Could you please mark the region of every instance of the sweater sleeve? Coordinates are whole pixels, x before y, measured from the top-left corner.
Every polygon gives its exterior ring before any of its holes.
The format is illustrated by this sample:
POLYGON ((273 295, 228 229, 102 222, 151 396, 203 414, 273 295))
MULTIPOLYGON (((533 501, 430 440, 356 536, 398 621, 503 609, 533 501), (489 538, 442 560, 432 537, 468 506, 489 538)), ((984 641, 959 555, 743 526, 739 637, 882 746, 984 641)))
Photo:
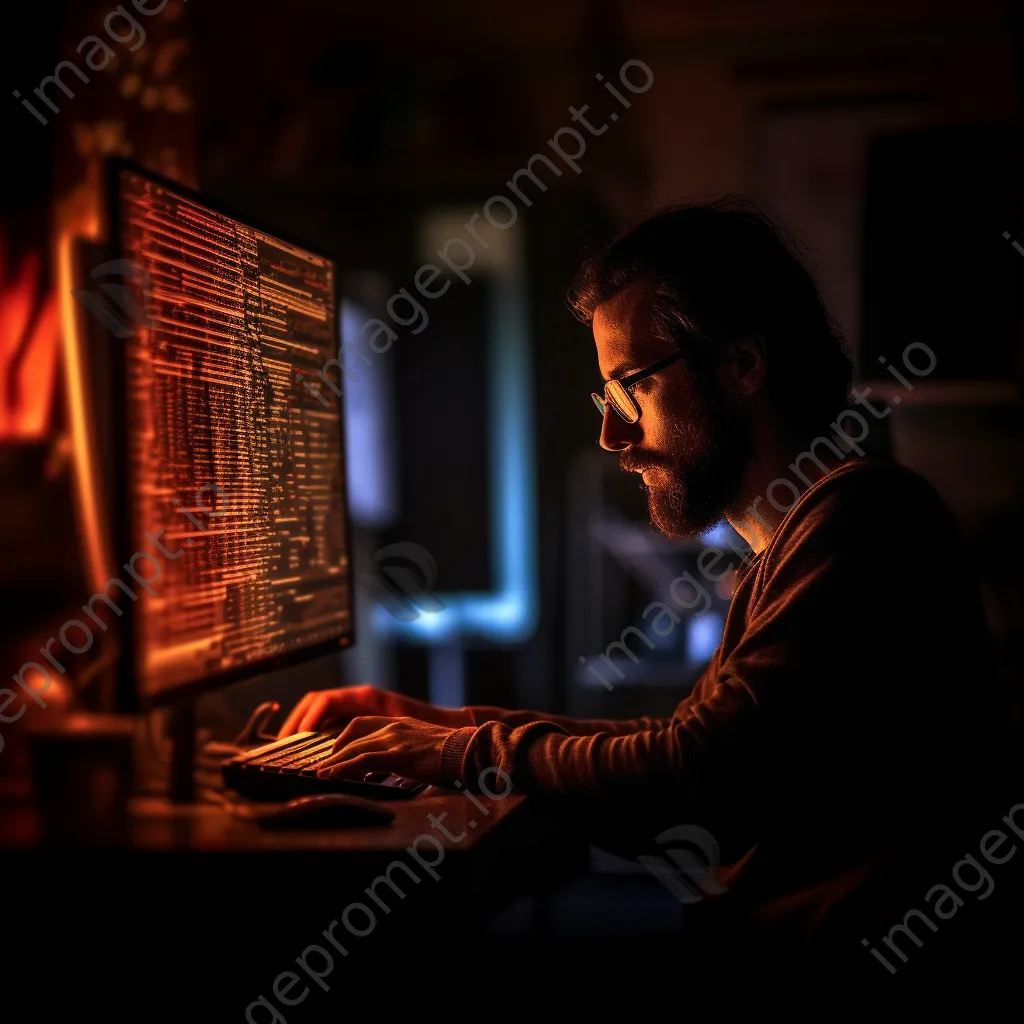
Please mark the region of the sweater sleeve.
POLYGON ((624 735, 646 730, 658 730, 669 727, 670 719, 644 717, 626 720, 579 719, 530 710, 510 710, 489 706, 473 706, 462 709, 470 714, 468 725, 481 726, 494 721, 513 728, 539 721, 553 723, 569 735, 590 735, 601 733, 624 735))

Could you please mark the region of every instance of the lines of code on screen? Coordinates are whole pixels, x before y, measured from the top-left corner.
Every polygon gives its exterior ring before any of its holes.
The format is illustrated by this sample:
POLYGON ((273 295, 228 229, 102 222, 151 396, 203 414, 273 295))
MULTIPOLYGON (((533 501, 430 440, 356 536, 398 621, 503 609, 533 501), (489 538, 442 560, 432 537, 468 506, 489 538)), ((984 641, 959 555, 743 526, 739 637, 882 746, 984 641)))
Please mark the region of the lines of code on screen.
POLYGON ((338 354, 338 326, 332 263, 219 214, 134 173, 124 170, 119 181, 122 254, 146 272, 145 321, 127 342, 128 482, 133 550, 151 550, 145 532, 163 528, 162 544, 173 554, 162 560, 162 576, 135 606, 135 668, 143 695, 150 696, 324 642, 349 637, 351 629, 339 397, 320 385, 315 395, 303 382, 338 354))

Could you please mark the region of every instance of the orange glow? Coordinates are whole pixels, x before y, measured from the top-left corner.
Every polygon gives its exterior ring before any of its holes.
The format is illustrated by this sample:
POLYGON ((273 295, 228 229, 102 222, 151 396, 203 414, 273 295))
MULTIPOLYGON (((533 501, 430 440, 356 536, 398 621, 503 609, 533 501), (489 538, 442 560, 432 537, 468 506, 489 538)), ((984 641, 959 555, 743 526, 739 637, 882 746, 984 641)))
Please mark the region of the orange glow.
POLYGON ((38 253, 29 254, 16 270, 8 268, 3 243, 0 238, 0 440, 41 440, 49 433, 57 368, 58 336, 57 307, 52 293, 40 301, 41 260, 38 253))
POLYGON ((63 344, 67 406, 80 532, 88 578, 101 590, 113 560, 105 534, 101 527, 106 512, 99 500, 100 492, 96 443, 88 367, 80 324, 81 308, 71 293, 81 285, 76 278, 72 248, 76 238, 95 239, 99 236, 100 179, 98 163, 94 162, 87 167, 85 179, 56 202, 54 212, 56 237, 54 254, 58 288, 60 325, 63 344))
POLYGON ((53 261, 55 290, 43 298, 39 297, 43 253, 32 253, 15 268, 8 266, 7 254, 0 238, 0 440, 41 441, 54 434, 53 411, 58 361, 63 356, 63 374, 76 501, 75 505, 88 576, 99 588, 109 574, 104 571, 110 564, 109 546, 100 527, 106 513, 99 501, 98 468, 87 359, 84 354, 80 321, 81 311, 71 292, 78 286, 72 253, 75 239, 95 239, 99 236, 100 166, 95 160, 88 168, 84 179, 56 202, 53 209, 54 237, 49 255, 53 261))

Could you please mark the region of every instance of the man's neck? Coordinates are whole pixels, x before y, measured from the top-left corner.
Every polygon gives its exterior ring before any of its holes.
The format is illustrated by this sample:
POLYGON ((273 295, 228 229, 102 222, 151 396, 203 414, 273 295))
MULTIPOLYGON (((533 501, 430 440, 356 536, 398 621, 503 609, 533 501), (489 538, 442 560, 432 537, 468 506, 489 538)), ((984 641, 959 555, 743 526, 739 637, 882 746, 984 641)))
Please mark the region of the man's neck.
POLYGON ((761 442, 744 475, 743 485, 736 501, 726 512, 726 519, 757 553, 764 549, 790 509, 811 486, 845 461, 847 456, 838 457, 825 446, 820 446, 814 457, 800 458, 807 449, 790 436, 773 438, 766 432, 760 432, 761 442), (799 466, 794 468, 799 457, 799 466))

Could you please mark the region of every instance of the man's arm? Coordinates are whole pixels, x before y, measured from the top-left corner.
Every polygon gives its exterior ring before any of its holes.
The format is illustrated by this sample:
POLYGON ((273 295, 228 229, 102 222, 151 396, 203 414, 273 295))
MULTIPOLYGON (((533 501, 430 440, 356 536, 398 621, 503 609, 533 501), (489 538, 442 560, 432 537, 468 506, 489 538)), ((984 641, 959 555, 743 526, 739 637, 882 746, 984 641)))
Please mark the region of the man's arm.
MULTIPOLYGON (((741 637, 723 652, 714 680, 665 727, 626 734, 573 735, 556 722, 511 725, 495 722, 456 730, 443 744, 441 774, 469 788, 490 765, 509 772, 517 791, 594 796, 608 807, 659 810, 668 802, 675 817, 691 821, 726 821, 749 837, 757 836, 768 819, 801 810, 813 820, 815 802, 828 787, 840 805, 860 806, 866 792, 890 803, 909 795, 935 765, 933 722, 948 690, 951 666, 943 663, 943 637, 951 637, 955 618, 944 617, 942 564, 934 552, 957 549, 944 519, 904 487, 894 495, 866 488, 863 494, 825 497, 772 542, 753 579, 741 637), (901 585, 892 585, 892 536, 916 536, 914 548, 902 550, 901 585)), ((952 757, 957 748, 952 738, 946 740, 952 757)))
POLYGON ((800 836, 800 850, 814 851, 830 828, 848 844, 899 829, 923 810, 925 794, 958 792, 970 763, 974 691, 962 687, 976 666, 973 634, 964 638, 963 608, 949 600, 948 565, 964 556, 951 518, 904 481, 890 483, 879 474, 879 486, 828 490, 802 515, 783 526, 738 586, 713 667, 664 728, 627 733, 570 734, 571 724, 537 718, 441 728, 407 720, 368 719, 340 737, 332 772, 391 770, 437 784, 482 791, 500 769, 517 791, 573 797, 561 806, 593 829, 630 843, 682 822, 700 825, 740 856, 768 835, 800 836), (899 576, 894 578, 892 537, 915 538, 899 548, 899 576))
POLYGON ((658 731, 669 726, 671 719, 646 717, 624 720, 579 719, 529 710, 511 710, 490 706, 470 706, 462 709, 469 719, 467 724, 478 727, 490 723, 499 723, 511 729, 537 722, 546 722, 555 725, 566 734, 574 736, 593 735, 603 733, 614 735, 625 735, 648 730, 658 731))
POLYGON ((405 695, 364 685, 307 693, 296 705, 287 717, 279 732, 281 737, 303 731, 332 728, 358 717, 410 718, 453 728, 482 725, 488 722, 500 722, 513 727, 537 721, 554 722, 568 734, 583 735, 601 732, 628 734, 642 729, 662 728, 669 723, 667 719, 638 718, 626 721, 606 720, 580 720, 532 711, 512 711, 490 706, 451 708, 438 707, 405 695))

